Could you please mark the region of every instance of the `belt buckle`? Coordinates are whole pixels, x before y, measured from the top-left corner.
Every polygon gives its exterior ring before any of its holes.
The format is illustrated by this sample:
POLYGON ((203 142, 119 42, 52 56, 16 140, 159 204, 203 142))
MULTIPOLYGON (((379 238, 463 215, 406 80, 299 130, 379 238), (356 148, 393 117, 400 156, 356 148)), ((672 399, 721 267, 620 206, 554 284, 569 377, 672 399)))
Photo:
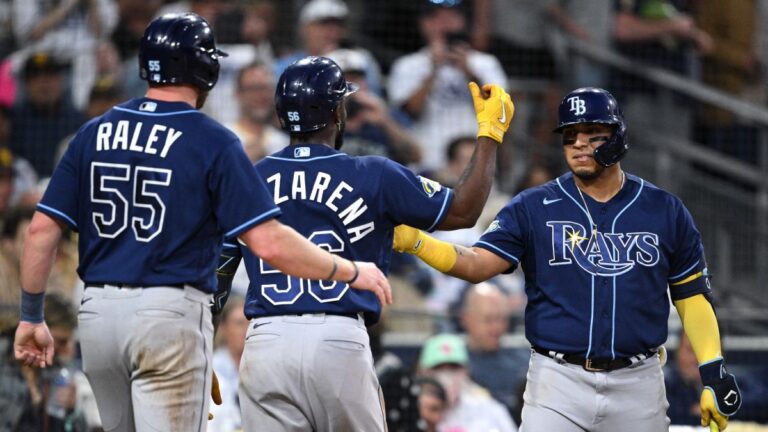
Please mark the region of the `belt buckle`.
POLYGON ((598 368, 592 367, 592 359, 588 358, 585 361, 583 366, 585 370, 592 372, 601 372, 607 370, 603 368, 598 368))

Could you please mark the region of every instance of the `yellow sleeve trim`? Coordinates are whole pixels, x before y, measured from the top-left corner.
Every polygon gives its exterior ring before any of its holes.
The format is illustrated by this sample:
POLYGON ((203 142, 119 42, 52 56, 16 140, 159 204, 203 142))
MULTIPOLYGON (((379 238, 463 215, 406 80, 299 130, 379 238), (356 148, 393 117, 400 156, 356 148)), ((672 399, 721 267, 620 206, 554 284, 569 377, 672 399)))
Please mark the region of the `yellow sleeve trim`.
POLYGON ((703 272, 701 271, 699 272, 694 274, 680 281, 671 284, 669 285, 676 286, 686 284, 703 276, 703 272))

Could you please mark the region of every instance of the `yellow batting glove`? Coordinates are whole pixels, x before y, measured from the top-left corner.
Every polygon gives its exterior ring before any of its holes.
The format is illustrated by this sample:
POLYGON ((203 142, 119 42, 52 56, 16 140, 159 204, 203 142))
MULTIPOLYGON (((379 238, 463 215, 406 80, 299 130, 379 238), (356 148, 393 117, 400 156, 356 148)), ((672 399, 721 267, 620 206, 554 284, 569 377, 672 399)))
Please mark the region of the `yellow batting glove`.
POLYGON ((727 429, 728 417, 721 414, 717 410, 712 391, 705 389, 702 393, 700 400, 701 422, 702 426, 710 425, 710 430, 718 431, 727 429))
POLYGON ((501 143, 505 134, 509 127, 514 115, 514 105, 509 95, 498 85, 487 84, 482 87, 482 91, 475 82, 469 82, 469 89, 472 96, 478 124, 478 132, 477 137, 485 136, 501 143))
POLYGON ((455 265, 457 258, 457 254, 455 249, 451 243, 438 240, 415 228, 405 225, 400 225, 395 228, 393 244, 393 249, 399 252, 403 252, 415 255, 427 264, 436 269, 444 273, 450 271, 455 265))
POLYGON ((398 252, 410 253, 411 254, 416 254, 422 244, 420 240, 422 233, 420 230, 406 225, 398 225, 395 229, 392 249, 398 252))

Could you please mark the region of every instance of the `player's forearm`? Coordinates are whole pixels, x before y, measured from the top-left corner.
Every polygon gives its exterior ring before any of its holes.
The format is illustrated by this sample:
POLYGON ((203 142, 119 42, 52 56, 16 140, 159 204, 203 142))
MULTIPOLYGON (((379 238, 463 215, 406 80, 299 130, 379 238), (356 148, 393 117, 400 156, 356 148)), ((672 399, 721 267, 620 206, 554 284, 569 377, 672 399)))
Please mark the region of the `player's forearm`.
POLYGON ((291 228, 274 220, 255 226, 240 237, 253 252, 276 269, 286 274, 301 278, 323 280, 349 281, 355 277, 356 270, 351 261, 331 254, 315 245, 291 228), (334 272, 334 260, 336 268, 334 272))
POLYGON ((675 301, 674 304, 680 316, 684 330, 690 341, 698 362, 701 364, 722 356, 719 330, 713 307, 703 294, 699 294, 682 300, 675 301))
POLYGON ((484 205, 488 198, 495 174, 496 158, 498 143, 487 137, 480 137, 470 162, 464 172, 458 184, 454 190, 454 197, 447 215, 439 227, 442 230, 447 230, 470 227, 474 226, 482 211, 484 205))
POLYGON ((614 32, 616 39, 622 42, 639 42, 656 39, 665 36, 674 34, 674 29, 673 22, 669 19, 652 20, 642 19, 627 13, 619 13, 616 18, 616 22, 614 32))
POLYGON ((57 248, 63 232, 58 223, 43 213, 36 212, 28 228, 21 261, 21 281, 23 290, 29 293, 36 294, 44 292, 46 283, 56 257, 57 248))

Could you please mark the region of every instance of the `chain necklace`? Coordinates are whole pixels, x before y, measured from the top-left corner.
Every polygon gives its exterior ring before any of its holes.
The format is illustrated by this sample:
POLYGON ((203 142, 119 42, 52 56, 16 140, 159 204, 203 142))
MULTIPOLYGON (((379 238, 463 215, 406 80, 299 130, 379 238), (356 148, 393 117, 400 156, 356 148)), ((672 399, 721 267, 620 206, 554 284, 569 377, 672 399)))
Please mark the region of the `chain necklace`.
MULTIPOLYGON (((592 217, 590 211, 583 194, 580 188, 576 185, 577 190, 580 196, 590 224, 592 229, 591 235, 594 236, 598 231, 597 226, 592 217)), ((625 182, 626 177, 624 171, 621 171, 622 177, 621 183, 618 189, 611 197, 615 196, 618 192, 622 190, 625 182)))

